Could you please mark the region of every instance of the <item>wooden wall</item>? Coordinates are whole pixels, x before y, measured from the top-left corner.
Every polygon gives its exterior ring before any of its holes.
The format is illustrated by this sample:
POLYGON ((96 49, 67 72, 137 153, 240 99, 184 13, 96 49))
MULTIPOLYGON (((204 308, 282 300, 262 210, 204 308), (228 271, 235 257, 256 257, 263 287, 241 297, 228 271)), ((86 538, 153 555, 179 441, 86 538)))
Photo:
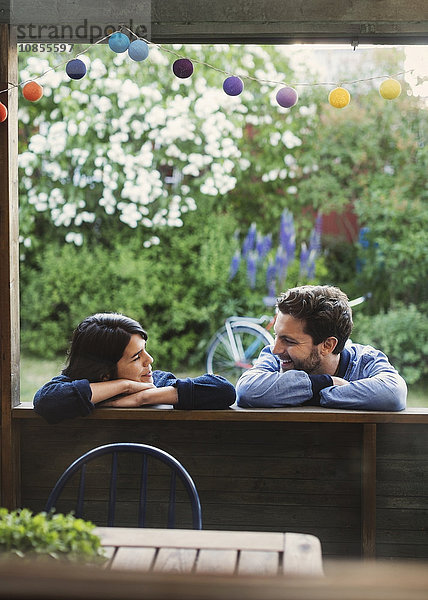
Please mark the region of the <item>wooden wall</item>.
MULTIPOLYGON (((37 511, 42 509, 52 486, 63 469, 82 453, 95 446, 116 441, 142 442, 157 446, 173 454, 189 471, 199 491, 203 512, 203 528, 210 529, 289 531, 309 533, 319 536, 325 557, 361 557, 362 521, 362 502, 361 498, 363 425, 359 423, 323 422, 214 422, 191 420, 174 421, 154 420, 122 421, 83 419, 53 426, 45 425, 39 417, 21 421, 22 505, 37 511)), ((428 425, 378 424, 377 461, 378 474, 376 556, 392 558, 428 558, 428 484, 427 480, 428 452, 425 441, 428 433, 428 425)), ((92 492, 94 503, 90 517, 96 520, 100 491, 95 488, 92 492)), ((158 477, 155 502, 160 503, 164 485, 158 477)), ((120 524, 130 526, 135 524, 125 513, 120 524)), ((124 491, 127 503, 133 491, 124 491)), ((129 504, 124 508, 131 514, 132 510, 129 504)))
POLYGON ((401 558, 428 557, 428 425, 418 424, 411 425, 383 424, 377 426, 377 553, 379 557, 399 556, 401 558))
POLYGON ((67 36, 68 28, 64 30, 65 39, 77 43, 98 40, 101 36, 96 27, 117 26, 122 23, 133 28, 147 23, 148 37, 158 43, 172 42, 185 43, 278 43, 365 43, 396 44, 427 43, 428 21, 428 6, 426 0, 351 0, 296 0, 292 1, 278 0, 263 1, 257 0, 215 0, 140 0, 136 2, 132 0, 106 0, 102 3, 78 0, 72 3, 65 0, 51 0, 25 3, 15 2, 13 6, 12 22, 46 26, 39 41, 52 41, 52 34, 47 25, 66 25, 78 30, 67 36), (95 27, 95 39, 90 37, 91 27, 95 27), (81 27, 85 21, 88 29, 81 27))

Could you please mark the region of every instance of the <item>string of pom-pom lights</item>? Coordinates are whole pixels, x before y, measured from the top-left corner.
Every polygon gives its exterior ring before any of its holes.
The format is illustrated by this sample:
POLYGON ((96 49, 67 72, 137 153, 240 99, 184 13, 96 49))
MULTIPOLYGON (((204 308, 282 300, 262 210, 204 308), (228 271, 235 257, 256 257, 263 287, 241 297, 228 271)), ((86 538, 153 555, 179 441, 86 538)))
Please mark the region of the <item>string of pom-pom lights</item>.
MULTIPOLYGON (((4 90, 0 90, 0 94, 7 92, 16 87, 22 87, 23 98, 31 102, 37 102, 43 95, 43 88, 37 81, 50 71, 56 70, 65 65, 65 72, 71 80, 81 80, 86 74, 87 68, 84 62, 78 57, 87 52, 93 46, 99 44, 108 39, 109 48, 115 53, 119 54, 127 52, 130 59, 137 62, 142 62, 148 58, 151 45, 176 57, 171 69, 177 78, 184 79, 191 77, 194 71, 194 64, 198 64, 214 70, 226 76, 223 82, 223 91, 230 96, 238 96, 244 91, 244 79, 265 84, 280 86, 276 94, 276 102, 283 108, 290 109, 298 103, 299 97, 295 87, 304 86, 336 86, 328 93, 328 101, 331 106, 338 109, 344 108, 349 105, 351 98, 350 92, 344 86, 371 80, 379 79, 383 80, 379 87, 379 93, 385 100, 393 100, 399 97, 402 91, 401 84, 395 77, 408 73, 414 70, 403 71, 392 76, 386 75, 355 80, 340 84, 329 82, 298 83, 288 84, 284 82, 257 78, 247 75, 239 77, 205 62, 193 58, 191 59, 159 44, 155 44, 137 36, 133 31, 123 25, 120 29, 98 40, 72 59, 50 68, 39 76, 28 81, 13 85, 4 90), (132 41, 123 30, 127 30, 132 37, 137 38, 132 41)), ((6 106, 0 101, 0 124, 7 119, 8 112, 6 106)))

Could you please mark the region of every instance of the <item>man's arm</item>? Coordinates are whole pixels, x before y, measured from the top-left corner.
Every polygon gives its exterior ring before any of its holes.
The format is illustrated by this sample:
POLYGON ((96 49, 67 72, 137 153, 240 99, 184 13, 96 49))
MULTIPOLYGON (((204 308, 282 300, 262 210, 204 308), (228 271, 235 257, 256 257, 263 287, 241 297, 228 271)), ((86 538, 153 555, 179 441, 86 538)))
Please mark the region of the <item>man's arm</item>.
POLYGON ((404 380, 389 362, 385 354, 370 347, 364 347, 364 353, 350 365, 349 382, 337 381, 338 385, 320 390, 320 406, 334 408, 364 410, 397 411, 405 409, 406 405, 407 387, 404 380))
POLYGON ((350 380, 328 375, 309 375, 302 371, 291 370, 280 374, 280 362, 267 346, 262 351, 254 367, 243 374, 237 384, 238 406, 248 408, 257 408, 297 406, 304 404, 318 405, 330 408, 393 411, 403 410, 406 405, 407 388, 403 379, 391 365, 385 355, 381 352, 366 346, 363 354, 352 359, 346 375, 350 380))
POLYGON ((271 347, 267 346, 261 352, 254 366, 242 374, 236 385, 238 406, 248 408, 284 407, 301 405, 313 399, 314 392, 310 376, 303 371, 291 370, 281 374, 279 361, 271 351, 271 347))

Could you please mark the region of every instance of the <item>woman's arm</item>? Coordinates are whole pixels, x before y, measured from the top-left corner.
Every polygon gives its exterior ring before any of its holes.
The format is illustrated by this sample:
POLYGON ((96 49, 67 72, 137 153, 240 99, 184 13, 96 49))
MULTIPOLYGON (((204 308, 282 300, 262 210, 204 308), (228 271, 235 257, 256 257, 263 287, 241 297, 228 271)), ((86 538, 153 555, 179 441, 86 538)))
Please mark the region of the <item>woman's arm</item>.
MULTIPOLYGON (((117 396, 133 397, 137 398, 138 394, 145 391, 156 389, 154 385, 150 383, 144 383, 123 379, 117 379, 102 382, 90 383, 90 386, 92 394, 91 400, 93 404, 97 404, 106 400, 115 398, 117 396)), ((129 404, 129 406, 138 406, 138 404, 129 404)), ((108 404, 111 406, 118 406, 114 404, 108 404)))
POLYGON ((118 398, 114 398, 103 403, 103 407, 110 407, 127 408, 163 404, 175 405, 178 401, 178 393, 176 388, 172 386, 169 386, 158 388, 151 384, 143 384, 146 385, 150 385, 151 387, 134 393, 122 396, 118 398))
POLYGON ((175 390, 167 392, 160 398, 159 396, 153 397, 158 391, 153 384, 136 382, 122 379, 96 383, 89 383, 87 379, 77 380, 72 380, 65 376, 62 375, 55 377, 36 392, 33 403, 35 411, 49 423, 54 424, 64 420, 88 415, 94 410, 95 405, 121 394, 126 396, 111 401, 111 406, 139 406, 145 404, 167 403, 166 397, 169 403, 173 403, 175 390), (152 394, 143 396, 143 392, 152 394))
MULTIPOLYGON (((180 379, 171 373, 157 370, 153 372, 153 379, 156 387, 161 388, 172 386, 177 391, 178 399, 173 408, 181 410, 217 410, 226 409, 235 402, 236 395, 234 386, 223 377, 212 374, 206 374, 193 378, 186 378, 180 379)), ((162 403, 170 403, 163 400, 162 403)))

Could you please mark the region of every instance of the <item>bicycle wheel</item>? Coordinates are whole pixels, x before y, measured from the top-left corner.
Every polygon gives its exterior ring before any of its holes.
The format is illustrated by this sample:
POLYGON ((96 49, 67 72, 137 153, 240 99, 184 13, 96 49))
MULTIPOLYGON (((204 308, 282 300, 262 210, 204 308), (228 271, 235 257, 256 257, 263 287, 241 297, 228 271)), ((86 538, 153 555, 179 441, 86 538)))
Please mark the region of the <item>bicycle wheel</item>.
POLYGON ((262 348, 275 342, 269 332, 257 324, 249 323, 232 323, 230 325, 230 336, 225 326, 217 332, 210 343, 207 354, 207 372, 221 375, 226 378, 234 384, 244 371, 252 367, 262 348))

